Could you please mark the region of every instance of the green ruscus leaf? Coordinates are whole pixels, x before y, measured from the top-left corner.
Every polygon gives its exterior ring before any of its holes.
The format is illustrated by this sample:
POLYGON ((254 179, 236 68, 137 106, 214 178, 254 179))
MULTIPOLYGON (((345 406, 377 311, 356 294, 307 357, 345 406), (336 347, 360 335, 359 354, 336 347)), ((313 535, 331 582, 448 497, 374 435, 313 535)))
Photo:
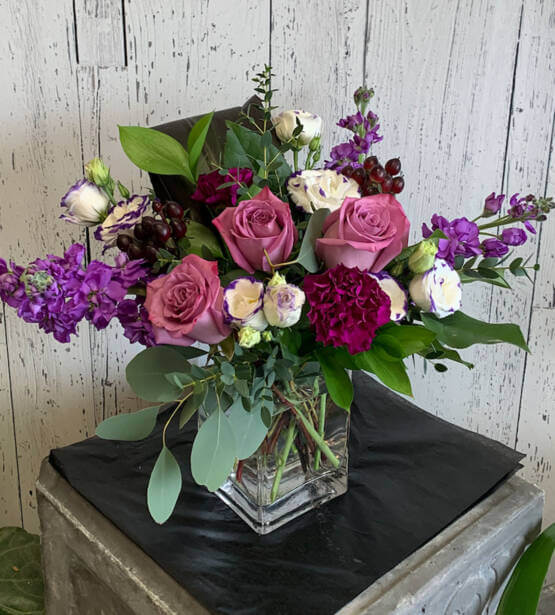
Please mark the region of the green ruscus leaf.
POLYGON ((400 393, 412 396, 412 390, 410 380, 407 374, 403 361, 388 354, 383 348, 373 344, 369 350, 355 355, 355 360, 359 369, 362 369, 373 373, 387 386, 400 393))
POLYGON ((551 524, 544 532, 539 535, 524 553, 514 569, 501 598, 496 615, 535 615, 537 608, 542 587, 555 547, 555 524, 551 524))
POLYGON ((44 615, 43 580, 41 568, 41 557, 39 536, 33 535, 20 528, 14 527, 0 528, 0 613, 4 615, 44 615))
POLYGON ((422 313, 421 315, 424 326, 435 333, 439 341, 448 346, 455 348, 466 348, 474 344, 510 343, 528 352, 529 350, 520 328, 514 324, 493 324, 478 320, 458 311, 451 315, 441 319, 430 313, 422 313))
POLYGON ((314 352, 321 366, 327 389, 332 399, 336 405, 348 411, 350 410, 354 395, 352 382, 344 367, 331 359, 330 355, 318 349, 314 352))
POLYGON ((151 406, 136 412, 127 414, 121 414, 110 417, 99 424, 95 431, 96 435, 103 439, 127 441, 135 441, 144 439, 151 433, 155 426, 157 417, 159 410, 159 406, 151 406))
POLYGON ((149 480, 147 491, 147 502, 149 511, 153 519, 160 524, 164 523, 170 516, 174 509, 181 490, 182 482, 182 475, 177 461, 169 449, 164 445, 155 464, 149 480))
POLYGON ((187 152, 177 140, 170 136, 151 128, 136 126, 119 126, 119 134, 122 147, 129 159, 137 166, 145 171, 165 175, 182 175, 192 183, 196 183, 191 171, 187 152))
POLYGON ((219 407, 210 415, 200 428, 194 440, 191 455, 191 471, 197 484, 204 485, 211 491, 215 491, 223 484, 233 468, 236 456, 236 443, 234 433, 230 421, 219 407))
POLYGON ((136 394, 143 399, 158 402, 174 401, 182 390, 175 381, 171 382, 165 375, 174 372, 182 372, 186 364, 186 360, 179 352, 168 346, 153 346, 142 351, 128 363, 126 370, 126 377, 131 387, 136 394))
POLYGON ((189 156, 189 164, 193 176, 197 177, 197 167, 212 119, 213 119, 214 112, 212 112, 200 118, 193 126, 188 136, 187 145, 189 156))

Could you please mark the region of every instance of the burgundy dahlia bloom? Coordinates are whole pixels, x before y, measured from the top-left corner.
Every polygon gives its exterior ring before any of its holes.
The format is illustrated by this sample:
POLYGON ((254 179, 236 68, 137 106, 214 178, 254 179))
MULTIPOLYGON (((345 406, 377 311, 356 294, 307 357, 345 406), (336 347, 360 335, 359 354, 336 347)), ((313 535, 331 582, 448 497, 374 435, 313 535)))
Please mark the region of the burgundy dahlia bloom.
POLYGON ((341 264, 321 274, 305 276, 304 289, 310 307, 308 317, 316 332, 316 341, 337 347, 345 346, 352 355, 369 349, 377 329, 388 322, 390 318, 390 298, 381 288, 377 280, 364 271, 357 268, 348 268, 341 264))

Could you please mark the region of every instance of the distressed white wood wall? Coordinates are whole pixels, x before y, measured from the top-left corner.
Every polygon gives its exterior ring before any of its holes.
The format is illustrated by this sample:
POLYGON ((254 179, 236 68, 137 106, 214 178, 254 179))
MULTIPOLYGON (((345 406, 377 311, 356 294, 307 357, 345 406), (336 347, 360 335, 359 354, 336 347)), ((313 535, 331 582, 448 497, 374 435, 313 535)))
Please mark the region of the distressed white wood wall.
MULTIPOLYGON (((333 0, 122 0, 1 0, 0 5, 0 238, 1 254, 25 262, 47 252, 59 252, 72 241, 87 239, 78 228, 58 222, 60 196, 81 175, 84 162, 100 154, 111 164, 113 174, 137 191, 148 188, 148 178, 132 168, 120 151, 116 124, 152 125, 205 111, 241 104, 251 93, 249 78, 264 62, 271 62, 276 73, 277 101, 287 107, 300 106, 323 115, 326 123, 325 150, 342 134, 333 123, 352 108, 352 91, 363 81, 377 89, 374 107, 380 115, 385 140, 376 147, 380 157, 402 156, 407 187, 401 199, 413 222, 413 237, 418 237, 420 223, 439 211, 449 216, 473 213, 490 191, 555 193, 555 169, 550 165, 553 143, 555 6, 551 0, 333 0)), ((124 366, 135 351, 114 327, 100 334, 82 325, 79 338, 64 347, 17 319, 9 307, 0 312, 0 525, 14 524, 37 530, 34 485, 40 461, 53 448, 90 436, 96 423, 113 412, 135 410, 139 404, 125 384, 124 366)), ((499 440, 528 454, 524 475, 548 490, 547 519, 555 521, 554 429, 555 215, 523 252, 535 254, 542 267, 533 284, 520 284, 517 293, 465 287, 466 310, 484 319, 517 321, 530 341, 531 356, 507 347, 482 347, 466 354, 478 364, 473 372, 454 365, 446 374, 429 373, 419 361, 412 368, 416 400, 420 405, 456 423, 499 440)))

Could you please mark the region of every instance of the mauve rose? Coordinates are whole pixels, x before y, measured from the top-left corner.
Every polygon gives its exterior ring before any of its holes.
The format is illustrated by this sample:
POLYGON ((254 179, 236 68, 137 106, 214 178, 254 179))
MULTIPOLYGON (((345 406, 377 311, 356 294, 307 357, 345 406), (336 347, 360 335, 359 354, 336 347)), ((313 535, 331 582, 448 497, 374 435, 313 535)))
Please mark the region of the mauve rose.
POLYGON ((289 205, 276 197, 266 186, 254 199, 241 201, 237 207, 228 207, 212 221, 220 233, 230 251, 232 258, 238 266, 250 273, 260 269, 270 273, 271 269, 264 252, 266 250, 273 264, 285 262, 290 254, 297 239, 297 231, 292 219, 289 205))
POLYGON ((323 228, 323 238, 316 241, 316 254, 325 261, 326 267, 331 268, 339 264, 375 272, 380 271, 407 246, 410 224, 399 202, 389 193, 359 198, 346 198, 341 207, 326 218, 323 228))
POLYGON ((224 322, 222 309, 223 303, 223 290, 220 285, 217 263, 205 260, 196 255, 190 254, 185 257, 180 264, 169 273, 158 278, 148 284, 145 304, 153 329, 154 338, 157 344, 170 344, 188 346, 198 341, 209 344, 219 343, 230 334, 231 330, 224 322))

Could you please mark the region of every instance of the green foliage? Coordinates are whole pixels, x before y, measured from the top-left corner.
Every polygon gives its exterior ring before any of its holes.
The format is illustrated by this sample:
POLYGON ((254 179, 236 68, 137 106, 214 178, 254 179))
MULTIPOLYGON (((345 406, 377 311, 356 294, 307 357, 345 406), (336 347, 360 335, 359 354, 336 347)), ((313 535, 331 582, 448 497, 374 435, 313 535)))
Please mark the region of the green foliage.
POLYGON ((309 272, 314 273, 319 270, 319 264, 314 251, 315 247, 316 239, 320 237, 322 233, 322 229, 324 222, 330 211, 329 209, 321 209, 314 212, 311 216, 303 238, 299 253, 296 260, 300 264, 309 272))
POLYGON ((397 357, 391 355, 375 340, 369 350, 355 355, 355 361, 358 368, 374 373, 385 385, 400 393, 412 396, 412 391, 410 382, 403 361, 397 357))
POLYGON ((519 327, 514 324, 493 324, 477 320, 459 311, 451 315, 441 319, 430 313, 422 313, 421 317, 425 327, 436 334, 439 341, 448 346, 455 348, 466 348, 474 344, 510 343, 528 352, 529 350, 519 327))
POLYGON ((195 413, 203 404, 206 398, 208 390, 208 386, 204 381, 199 383, 195 384, 193 390, 181 407, 179 421, 179 427, 181 430, 195 413))
POLYGON ((190 219, 187 223, 187 230, 186 237, 189 242, 187 252, 206 258, 223 258, 223 255, 220 243, 215 234, 207 226, 190 219), (208 255, 206 252, 208 249, 208 255))
POLYGON ((413 354, 421 352, 429 346, 436 337, 434 332, 429 330, 424 327, 417 325, 397 325, 394 324, 381 328, 378 332, 374 341, 379 343, 380 339, 385 335, 393 337, 398 343, 401 349, 401 358, 405 358, 413 354))
POLYGON ((181 490, 182 482, 182 477, 180 468, 175 458, 168 448, 164 445, 159 455, 152 472, 149 480, 147 492, 147 501, 149 512, 156 523, 162 524, 169 518, 174 509, 181 490))
POLYGON ((469 369, 474 369, 474 364, 464 360, 456 350, 444 346, 436 340, 425 350, 420 352, 419 354, 428 360, 450 360, 461 364, 465 366, 469 369))
POLYGON ((188 153, 179 142, 172 137, 154 129, 137 126, 119 126, 119 133, 121 145, 129 159, 138 167, 149 172, 165 175, 181 175, 194 184, 195 180, 191 171, 188 153))
POLYGON ((264 422, 262 415, 262 405, 258 404, 249 411, 245 410, 239 399, 231 405, 227 415, 234 434, 236 443, 235 456, 239 459, 245 459, 253 455, 264 439, 269 429, 264 422))
POLYGON ((198 176, 197 170, 198 164, 211 122, 213 118, 214 112, 211 112, 198 120, 193 126, 188 136, 187 146, 189 154, 189 164, 191 172, 196 180, 198 176))
POLYGON ((535 615, 537 608, 542 587, 555 547, 555 524, 551 524, 544 532, 540 534, 524 553, 515 567, 501 598, 496 615, 535 615))
POLYGON ((169 346, 153 346, 144 350, 131 360, 127 366, 126 371, 127 380, 134 392, 143 399, 158 402, 174 401, 181 391, 180 386, 166 378, 166 374, 173 372, 182 372, 186 364, 183 353, 169 346))
POLYGON ((329 353, 318 349, 314 352, 317 359, 320 363, 328 392, 336 405, 350 412, 350 409, 354 395, 352 382, 344 367, 333 360, 329 353))
POLYGON ((41 567, 40 541, 39 536, 30 534, 18 527, 5 527, 0 530, 0 614, 5 615, 44 615, 43 582, 41 567))
POLYGON ((233 468, 236 456, 236 442, 234 432, 230 421, 221 408, 217 408, 210 415, 200 428, 194 441, 191 456, 191 470, 195 481, 200 485, 204 485, 211 491, 216 491, 225 481, 233 468))
POLYGON ((159 410, 159 406, 151 406, 136 412, 128 414, 121 414, 110 417, 99 424, 95 431, 96 435, 103 439, 127 441, 135 441, 144 439, 151 433, 155 426, 159 410))

